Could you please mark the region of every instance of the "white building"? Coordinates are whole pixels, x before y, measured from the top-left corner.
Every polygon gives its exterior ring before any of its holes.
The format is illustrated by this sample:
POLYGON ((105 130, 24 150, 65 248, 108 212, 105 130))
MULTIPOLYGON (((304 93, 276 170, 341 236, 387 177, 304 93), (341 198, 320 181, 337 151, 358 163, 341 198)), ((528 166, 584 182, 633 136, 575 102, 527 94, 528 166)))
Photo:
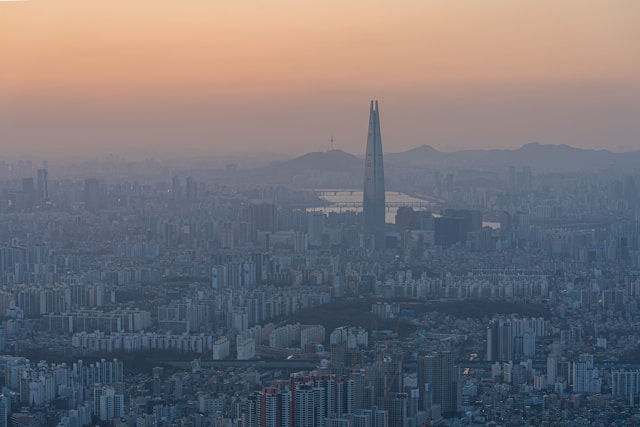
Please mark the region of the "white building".
POLYGON ((237 338, 237 360, 247 360, 251 359, 255 357, 255 340, 252 338, 239 335, 237 338))
POLYGON ((573 362, 572 373, 571 373, 573 389, 573 393, 601 393, 602 384, 597 367, 595 365, 593 355, 587 354, 582 354, 577 362, 573 362))
POLYGON ((225 337, 221 337, 214 342, 212 347, 213 360, 221 360, 225 359, 229 357, 230 351, 229 339, 225 337))
POLYGON ((629 399, 631 404, 636 404, 640 403, 640 370, 633 370, 635 371, 615 370, 612 371, 612 394, 615 396, 623 396, 629 399))
POLYGON ((325 338, 325 330, 323 326, 319 325, 306 325, 301 327, 300 336, 300 347, 304 350, 307 345, 312 344, 319 343, 323 343, 325 338))
POLYGON ((117 394, 114 388, 110 386, 99 388, 94 389, 94 413, 103 421, 110 421, 114 418, 119 418, 124 416, 124 395, 120 394, 117 394))

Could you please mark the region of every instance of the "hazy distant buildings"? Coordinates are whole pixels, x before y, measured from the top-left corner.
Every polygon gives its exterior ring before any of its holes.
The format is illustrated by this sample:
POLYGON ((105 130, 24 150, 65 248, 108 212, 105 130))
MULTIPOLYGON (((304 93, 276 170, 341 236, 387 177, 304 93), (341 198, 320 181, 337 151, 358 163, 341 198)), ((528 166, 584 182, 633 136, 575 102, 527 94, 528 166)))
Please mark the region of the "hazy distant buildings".
POLYGON ((434 240, 436 245, 445 248, 451 247, 457 243, 461 243, 465 241, 464 222, 463 218, 443 216, 434 219, 434 240))
MULTIPOLYGON (((277 209, 275 203, 263 201, 256 203, 252 203, 246 206, 245 213, 245 217, 248 224, 248 228, 249 236, 252 241, 257 241, 257 236, 259 231, 265 231, 274 232, 277 228, 277 209)), ((270 244, 266 244, 267 248, 270 244)))
POLYGON ((315 247, 321 246, 322 242, 322 238, 324 231, 324 219, 325 221, 324 213, 320 211, 316 211, 308 214, 308 221, 307 232, 309 240, 309 245, 315 247))
POLYGON ((527 166, 523 167, 522 170, 518 171, 516 170, 515 166, 510 166, 508 170, 508 190, 515 192, 524 192, 531 191, 532 187, 532 176, 531 169, 527 166))
POLYGON ((34 203, 34 199, 36 194, 34 184, 34 178, 22 178, 22 207, 27 210, 29 210, 33 207, 34 203))
POLYGON ((458 243, 462 243, 466 242, 470 232, 476 232, 482 230, 482 213, 476 210, 454 209, 446 209, 442 216, 434 219, 434 236, 435 244, 444 248, 450 247, 458 243))
POLYGON ((97 179, 93 178, 87 178, 84 182, 84 200, 88 209, 93 210, 98 209, 100 202, 100 183, 97 179))
POLYGON ((470 232, 476 232, 482 229, 482 215, 480 211, 476 210, 450 209, 446 209, 441 217, 435 218, 434 223, 434 228, 435 244, 442 247, 447 248, 459 243, 465 243, 470 232))
POLYGON ((197 183, 193 177, 189 175, 186 179, 186 200, 189 202, 195 202, 197 199, 197 183))
POLYGON ((37 194, 40 201, 45 201, 49 199, 48 180, 48 169, 37 169, 37 194))
POLYGON ((378 101, 371 101, 365 165, 363 200, 364 231, 365 245, 377 249, 383 248, 385 239, 385 193, 383 159, 382 145, 380 127, 378 101))
POLYGON ((171 190, 174 201, 178 201, 182 199, 182 188, 181 181, 179 176, 173 176, 172 179, 172 185, 171 190))
POLYGON ((401 233, 409 230, 413 230, 417 229, 417 222, 416 213, 412 207, 402 206, 397 209, 397 212, 395 217, 396 231, 401 233))

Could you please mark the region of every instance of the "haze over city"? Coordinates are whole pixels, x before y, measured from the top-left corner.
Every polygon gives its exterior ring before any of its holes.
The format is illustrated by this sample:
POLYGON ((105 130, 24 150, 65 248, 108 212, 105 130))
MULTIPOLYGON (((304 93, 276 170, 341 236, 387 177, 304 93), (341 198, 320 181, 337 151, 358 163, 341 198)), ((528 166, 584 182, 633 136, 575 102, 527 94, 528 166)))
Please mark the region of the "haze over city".
POLYGON ((113 152, 137 157, 188 156, 238 152, 299 154, 326 150, 332 134, 335 148, 362 156, 369 98, 380 99, 385 152, 400 152, 426 143, 442 151, 478 148, 516 148, 533 141, 615 151, 640 149, 640 3, 632 0, 594 1, 590 0, 513 2, 504 0, 463 1, 351 2, 245 1, 241 2, 116 0, 107 2, 31 0, 20 2, 0 2, 0 145, 5 156, 55 159, 68 156, 100 156, 113 152))
POLYGON ((409 0, 404 2, 247 0, 0 0, 0 427, 351 427, 504 426, 591 427, 640 425, 640 36, 639 0, 409 0))

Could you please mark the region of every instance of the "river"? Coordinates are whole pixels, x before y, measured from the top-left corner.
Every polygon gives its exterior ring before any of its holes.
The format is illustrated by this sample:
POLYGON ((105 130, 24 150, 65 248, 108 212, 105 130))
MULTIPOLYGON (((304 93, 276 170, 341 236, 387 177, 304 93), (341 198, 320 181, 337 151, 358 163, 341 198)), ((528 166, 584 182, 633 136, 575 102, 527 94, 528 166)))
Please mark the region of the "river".
MULTIPOLYGON (((362 212, 363 191, 359 190, 331 189, 316 189, 315 192, 323 199, 333 204, 325 207, 308 208, 308 211, 321 211, 326 214, 330 212, 344 212, 349 211, 362 212)), ((385 221, 388 223, 395 223, 395 217, 398 207, 403 206, 409 206, 414 208, 414 210, 422 210, 433 211, 436 205, 433 201, 413 196, 399 192, 387 191, 385 194, 386 208, 385 221)), ((500 227, 498 222, 484 221, 483 226, 496 229, 500 227)), ((439 213, 433 212, 433 216, 439 216, 439 213)))
MULTIPOLYGON (((309 211, 321 211, 325 213, 351 211, 362 212, 363 191, 359 190, 329 189, 315 190, 321 198, 334 204, 333 205, 320 208, 310 208, 309 211)), ((385 191, 386 207, 385 221, 389 223, 395 223, 395 217, 398 207, 403 206, 410 206, 417 210, 431 210, 435 205, 433 202, 399 192, 385 191)))

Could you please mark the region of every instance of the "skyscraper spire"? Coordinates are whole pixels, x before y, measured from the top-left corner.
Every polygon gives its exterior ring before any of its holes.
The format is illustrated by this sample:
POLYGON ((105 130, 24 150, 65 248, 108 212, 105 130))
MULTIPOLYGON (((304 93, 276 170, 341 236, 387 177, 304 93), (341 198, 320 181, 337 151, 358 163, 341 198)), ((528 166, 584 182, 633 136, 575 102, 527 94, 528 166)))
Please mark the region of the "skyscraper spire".
POLYGON ((385 233, 385 197, 384 174, 382 145, 380 127, 378 101, 372 100, 370 104, 370 114, 365 162, 363 199, 363 212, 364 232, 365 242, 368 242, 368 247, 372 247, 376 249, 380 249, 384 248, 385 233))

